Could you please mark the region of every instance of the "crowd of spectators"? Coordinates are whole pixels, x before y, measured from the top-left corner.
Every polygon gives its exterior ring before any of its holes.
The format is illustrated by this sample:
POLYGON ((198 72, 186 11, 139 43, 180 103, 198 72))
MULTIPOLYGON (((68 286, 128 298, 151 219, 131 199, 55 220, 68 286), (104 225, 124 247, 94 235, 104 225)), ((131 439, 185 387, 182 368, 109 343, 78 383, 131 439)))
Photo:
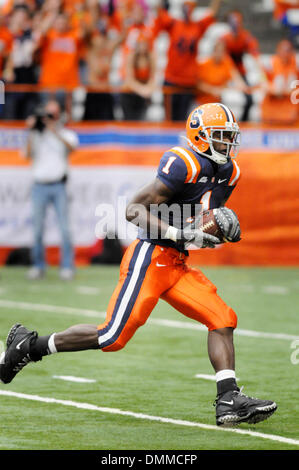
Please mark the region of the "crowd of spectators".
MULTIPOLYGON (((248 82, 244 57, 247 53, 253 58, 260 73, 261 80, 258 85, 263 91, 268 100, 268 109, 272 98, 285 97, 291 93, 291 81, 299 77, 292 38, 284 39, 273 54, 268 69, 261 62, 258 40, 243 26, 243 17, 239 11, 230 11, 225 18, 228 31, 216 40, 209 57, 199 57, 198 51, 200 41, 209 27, 217 22, 222 0, 211 0, 205 16, 198 20, 193 20, 193 12, 198 3, 191 0, 182 2, 181 18, 173 17, 167 0, 157 1, 154 9, 144 0, 7 0, 2 3, 0 11, 0 73, 6 89, 5 103, 0 112, 0 119, 25 119, 40 104, 54 96, 67 110, 71 110, 73 91, 80 87, 85 89, 84 109, 81 118, 85 120, 114 120, 116 107, 121 110, 121 120, 144 120, 153 95, 156 90, 163 90, 165 113, 166 118, 175 121, 185 120, 191 105, 195 102, 220 101, 223 91, 231 87, 243 93, 244 105, 240 118, 241 122, 250 120, 250 110, 253 104, 252 95, 253 89, 248 82), (159 79, 157 60, 156 40, 162 32, 168 34, 169 42, 163 80, 159 79), (112 63, 117 52, 119 81, 117 86, 111 83, 112 63)), ((287 19, 289 10, 299 6, 299 0, 275 0, 274 16, 282 23, 287 19)))

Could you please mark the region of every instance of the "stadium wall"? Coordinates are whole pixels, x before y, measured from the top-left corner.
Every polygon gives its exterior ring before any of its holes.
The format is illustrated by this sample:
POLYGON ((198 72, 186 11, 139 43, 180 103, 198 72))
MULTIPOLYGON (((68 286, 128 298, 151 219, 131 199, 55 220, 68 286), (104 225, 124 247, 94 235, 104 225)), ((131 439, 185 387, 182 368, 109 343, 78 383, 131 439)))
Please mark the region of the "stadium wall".
MULTIPOLYGON (((242 241, 237 244, 224 244, 212 250, 198 250, 190 252, 190 263, 205 265, 251 265, 270 266, 277 265, 292 266, 299 265, 299 131, 295 128, 257 126, 248 124, 242 127, 242 144, 238 159, 242 177, 227 205, 236 211, 239 216, 242 230, 242 241)), ((135 229, 124 221, 125 203, 137 189, 155 177, 156 168, 164 151, 173 146, 180 144, 184 129, 181 125, 170 124, 85 123, 70 126, 79 134, 80 146, 71 156, 68 188, 70 208, 70 221, 77 265, 89 264, 92 251, 97 241, 98 227, 106 204, 111 204, 117 223, 116 230, 121 236, 124 249, 136 235, 135 229)), ((14 247, 29 247, 32 243, 32 221, 30 193, 32 182, 30 163, 21 155, 26 139, 26 131, 21 123, 10 122, 0 125, 0 198, 1 204, 0 227, 0 264, 4 264, 8 254, 14 247)), ((45 242, 47 246, 47 259, 50 264, 57 264, 59 260, 59 241, 54 212, 49 210, 45 228, 45 242)))

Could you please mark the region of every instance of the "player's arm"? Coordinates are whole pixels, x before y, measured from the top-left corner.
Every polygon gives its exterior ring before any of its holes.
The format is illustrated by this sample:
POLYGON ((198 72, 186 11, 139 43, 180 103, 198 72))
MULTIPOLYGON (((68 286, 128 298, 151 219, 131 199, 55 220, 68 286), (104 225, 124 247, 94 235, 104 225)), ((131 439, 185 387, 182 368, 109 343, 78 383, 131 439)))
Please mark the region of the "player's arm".
POLYGON ((169 239, 175 242, 188 243, 193 243, 203 248, 208 247, 214 248, 215 244, 219 244, 219 240, 211 235, 203 233, 201 230, 194 227, 182 230, 168 224, 160 219, 151 212, 151 205, 158 206, 170 200, 175 193, 157 177, 153 182, 141 189, 133 198, 127 206, 126 215, 127 220, 133 223, 150 234, 152 233, 161 238, 169 239))
POLYGON ((157 15, 154 21, 151 30, 152 28, 152 33, 154 38, 155 38, 163 31, 170 31, 175 21, 169 13, 168 8, 169 10, 169 2, 167 1, 161 1, 157 9, 157 15))
POLYGON ((137 192, 133 198, 127 206, 126 215, 127 220, 131 222, 150 233, 152 232, 158 234, 159 237, 165 237, 166 233, 169 228, 169 225, 158 218, 151 211, 151 205, 159 206, 160 204, 165 203, 171 199, 174 193, 171 189, 164 184, 159 178, 155 178, 155 180, 137 192))

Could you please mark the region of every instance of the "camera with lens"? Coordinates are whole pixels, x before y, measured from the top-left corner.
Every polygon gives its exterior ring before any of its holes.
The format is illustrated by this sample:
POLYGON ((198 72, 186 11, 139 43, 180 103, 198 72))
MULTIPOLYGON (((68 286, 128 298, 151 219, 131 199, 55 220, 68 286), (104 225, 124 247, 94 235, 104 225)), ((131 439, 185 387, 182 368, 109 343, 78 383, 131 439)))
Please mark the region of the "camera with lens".
POLYGON ((44 131, 46 124, 45 120, 48 119, 54 119, 54 115, 50 113, 45 113, 44 111, 40 110, 39 110, 34 113, 34 115, 35 121, 32 127, 32 130, 36 130, 40 132, 44 131))

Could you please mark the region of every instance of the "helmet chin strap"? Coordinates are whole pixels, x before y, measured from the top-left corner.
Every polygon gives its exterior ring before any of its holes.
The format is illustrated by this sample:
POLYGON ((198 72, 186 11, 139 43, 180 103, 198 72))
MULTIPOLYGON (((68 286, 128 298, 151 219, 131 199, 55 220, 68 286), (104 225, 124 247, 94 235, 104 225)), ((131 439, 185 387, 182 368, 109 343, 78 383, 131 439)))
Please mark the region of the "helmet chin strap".
POLYGON ((210 143, 211 156, 208 156, 212 159, 217 163, 220 165, 226 164, 229 158, 229 147, 227 150, 226 155, 221 154, 223 153, 217 152, 214 148, 213 143, 210 143))
POLYGON ((180 136, 187 141, 189 146, 199 154, 208 158, 220 165, 224 165, 228 161, 229 157, 229 155, 226 156, 216 151, 212 148, 214 146, 210 144, 210 145, 211 154, 201 152, 190 140, 184 136, 180 136))

